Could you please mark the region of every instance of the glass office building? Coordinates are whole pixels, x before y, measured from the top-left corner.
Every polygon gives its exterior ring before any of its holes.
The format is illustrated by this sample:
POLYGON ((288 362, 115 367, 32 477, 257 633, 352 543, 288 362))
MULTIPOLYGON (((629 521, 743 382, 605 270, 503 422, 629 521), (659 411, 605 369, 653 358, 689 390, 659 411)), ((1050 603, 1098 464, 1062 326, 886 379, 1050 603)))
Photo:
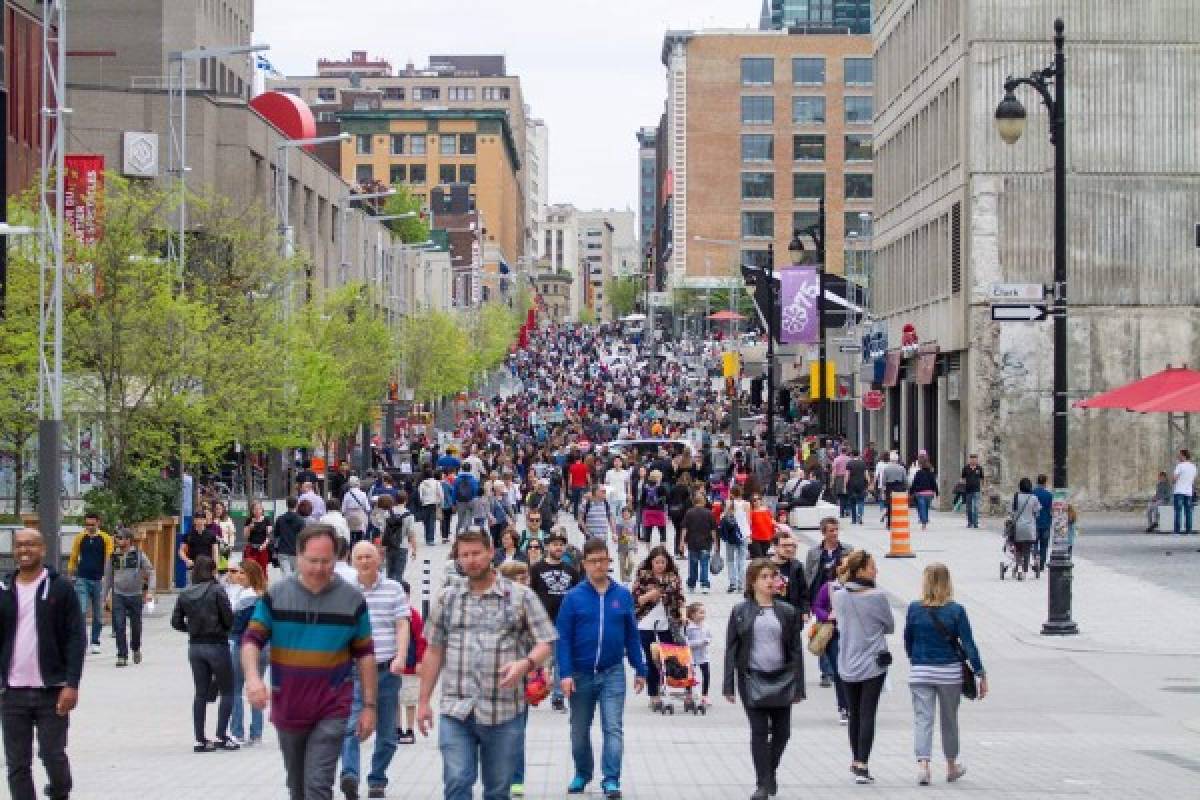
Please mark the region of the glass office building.
POLYGON ((764 14, 763 27, 778 29, 794 27, 827 27, 844 28, 855 34, 869 34, 871 30, 871 0, 769 0, 769 21, 764 14))

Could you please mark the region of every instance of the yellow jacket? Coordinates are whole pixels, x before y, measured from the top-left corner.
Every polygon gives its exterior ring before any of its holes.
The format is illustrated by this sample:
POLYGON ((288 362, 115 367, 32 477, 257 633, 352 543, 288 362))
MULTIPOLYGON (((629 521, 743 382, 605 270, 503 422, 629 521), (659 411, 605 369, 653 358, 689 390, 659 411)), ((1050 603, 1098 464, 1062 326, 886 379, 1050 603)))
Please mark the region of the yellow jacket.
MULTIPOLYGON (((74 537, 67 567, 68 575, 75 575, 78 570, 82 544, 88 535, 86 531, 82 531, 74 537)), ((99 565, 100 579, 102 579, 105 567, 112 555, 114 544, 112 536, 102 530, 98 530, 97 534, 104 542, 104 554, 103 559, 99 565)))

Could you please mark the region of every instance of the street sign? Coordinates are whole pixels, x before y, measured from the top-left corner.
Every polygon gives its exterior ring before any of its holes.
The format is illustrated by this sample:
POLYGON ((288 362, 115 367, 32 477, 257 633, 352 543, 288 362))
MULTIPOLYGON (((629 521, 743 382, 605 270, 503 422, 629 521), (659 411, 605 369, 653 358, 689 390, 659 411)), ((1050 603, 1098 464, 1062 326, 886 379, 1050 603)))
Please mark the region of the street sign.
POLYGON ((839 352, 844 353, 859 353, 863 350, 860 344, 845 344, 839 346, 839 352))
POLYGON ((991 305, 991 316, 993 321, 1041 321, 1046 319, 1048 314, 1046 305, 1030 304, 1026 305, 991 305))
POLYGON ((884 395, 882 391, 876 390, 872 390, 865 392, 862 398, 862 405, 864 410, 871 411, 881 411, 884 405, 884 395))
POLYGON ((1029 301, 1036 302, 1042 301, 1045 296, 1045 287, 1040 284, 1023 284, 995 283, 990 286, 988 297, 990 301, 997 302, 1029 301))

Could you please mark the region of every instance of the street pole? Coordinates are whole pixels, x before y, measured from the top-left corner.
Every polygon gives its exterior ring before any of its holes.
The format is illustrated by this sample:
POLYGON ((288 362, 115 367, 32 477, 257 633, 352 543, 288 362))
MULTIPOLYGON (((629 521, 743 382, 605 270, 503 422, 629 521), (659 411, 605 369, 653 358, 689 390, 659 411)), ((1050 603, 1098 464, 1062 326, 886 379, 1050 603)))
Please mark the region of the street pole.
POLYGON ((767 296, 767 318, 766 322, 767 348, 766 356, 767 382, 766 440, 769 469, 768 485, 762 489, 764 496, 773 495, 775 490, 777 455, 774 428, 775 404, 775 339, 776 321, 774 275, 775 259, 773 243, 768 243, 766 274, 767 296))
POLYGON ((819 332, 818 377, 818 432, 822 438, 830 433, 830 406, 828 398, 832 387, 827 386, 827 335, 825 317, 826 253, 826 222, 825 199, 823 194, 819 200, 818 219, 817 259, 818 263, 818 296, 816 305, 819 332))

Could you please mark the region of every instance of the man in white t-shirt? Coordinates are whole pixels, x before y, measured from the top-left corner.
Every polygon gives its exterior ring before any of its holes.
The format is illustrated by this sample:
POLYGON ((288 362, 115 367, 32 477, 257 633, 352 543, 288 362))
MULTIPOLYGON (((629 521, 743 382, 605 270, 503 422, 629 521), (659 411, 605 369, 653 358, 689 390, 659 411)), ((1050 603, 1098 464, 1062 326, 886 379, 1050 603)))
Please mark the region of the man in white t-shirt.
POLYGON ((1182 533, 1189 534, 1193 533, 1193 515, 1195 484, 1197 473, 1197 467, 1191 460, 1191 455, 1189 449, 1180 449, 1177 462, 1173 475, 1174 480, 1173 497, 1174 521, 1174 533, 1178 534, 1182 533))

